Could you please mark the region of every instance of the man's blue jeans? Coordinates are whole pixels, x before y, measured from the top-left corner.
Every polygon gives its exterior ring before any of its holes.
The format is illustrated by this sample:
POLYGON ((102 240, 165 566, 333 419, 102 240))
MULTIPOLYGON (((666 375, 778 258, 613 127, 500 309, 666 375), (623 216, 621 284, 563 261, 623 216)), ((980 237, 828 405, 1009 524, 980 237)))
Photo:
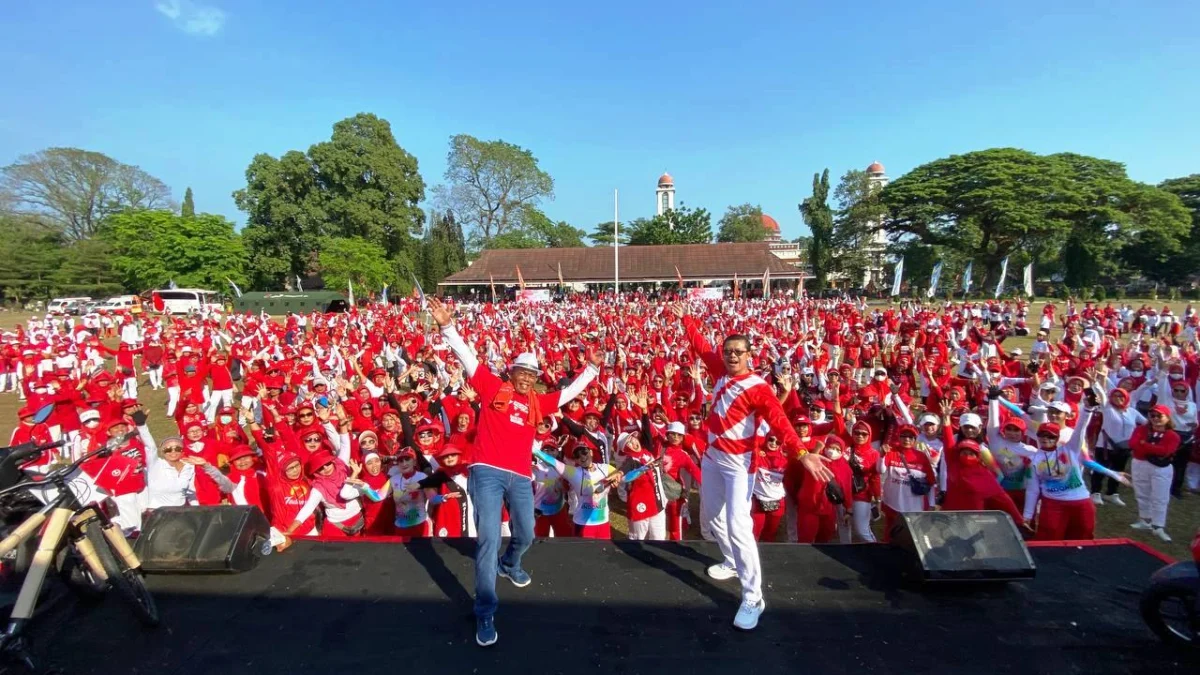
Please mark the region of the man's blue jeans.
POLYGON ((521 556, 531 546, 534 536, 534 510, 532 485, 529 477, 483 465, 470 467, 468 490, 473 507, 477 539, 475 562, 475 614, 478 619, 494 616, 498 603, 496 584, 498 566, 507 571, 521 569, 521 556), (498 556, 501 534, 501 510, 507 501, 512 536, 503 557, 498 556))

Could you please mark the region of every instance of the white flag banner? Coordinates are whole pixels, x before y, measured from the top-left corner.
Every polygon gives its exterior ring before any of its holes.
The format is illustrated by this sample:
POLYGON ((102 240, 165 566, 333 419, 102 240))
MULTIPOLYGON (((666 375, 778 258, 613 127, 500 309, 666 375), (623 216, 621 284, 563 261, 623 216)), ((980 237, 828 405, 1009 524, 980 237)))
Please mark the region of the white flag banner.
POLYGON ((927 291, 927 298, 932 298, 935 296, 938 286, 943 268, 943 261, 938 261, 935 265, 932 272, 929 289, 927 291))
POLYGON ((227 282, 231 285, 236 297, 240 298, 242 297, 242 293, 239 287, 232 280, 227 277, 227 282))
POLYGON ((1034 297, 1033 278, 1033 263, 1029 263, 1024 269, 1023 277, 1024 279, 1024 290, 1026 295, 1030 297, 1034 297))
POLYGON ((1004 286, 1009 259, 1006 255, 1002 262, 1002 266, 995 291, 994 297, 998 299, 1002 293, 1004 286))
POLYGON ((348 292, 349 300, 348 298, 350 308, 355 308, 355 300, 352 282, 349 278, 348 280, 348 292))
POLYGON ((903 274, 904 260, 902 257, 901 259, 897 264, 894 271, 894 276, 891 293, 892 296, 896 296, 900 294, 901 282, 903 274))
POLYGON ((969 261, 967 266, 963 274, 963 293, 969 293, 972 283, 973 261, 969 261))

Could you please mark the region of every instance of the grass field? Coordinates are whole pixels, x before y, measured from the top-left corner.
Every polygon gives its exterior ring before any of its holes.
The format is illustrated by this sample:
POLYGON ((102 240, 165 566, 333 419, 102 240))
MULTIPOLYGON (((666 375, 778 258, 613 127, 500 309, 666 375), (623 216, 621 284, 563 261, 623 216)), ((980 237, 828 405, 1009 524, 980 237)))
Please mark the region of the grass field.
MULTIPOLYGON (((1097 538, 1126 537, 1137 540, 1176 558, 1187 557, 1187 546, 1200 524, 1200 495, 1190 495, 1181 500, 1171 500, 1167 529, 1174 541, 1166 544, 1144 532, 1133 530, 1128 526, 1137 518, 1136 503, 1130 488, 1122 488, 1121 495, 1128 505, 1124 508, 1108 505, 1098 507, 1096 534, 1097 538)), ((165 417, 166 398, 165 391, 152 391, 145 386, 140 397, 151 415, 149 423, 156 439, 175 434, 174 422, 165 417)), ((10 394, 0 394, 0 433, 7 440, 16 421, 16 411, 19 406, 17 396, 10 394)), ((628 524, 624 514, 624 503, 613 499, 612 528, 623 536, 627 531, 628 524)), ((28 318, 27 314, 5 312, 0 314, 0 330, 9 330, 28 318)), ((1004 344, 1006 349, 1020 347, 1028 355, 1033 338, 1009 338, 1004 344)), ((1137 301, 1129 300, 1135 307, 1147 302, 1160 309, 1163 304, 1169 304, 1177 315, 1181 315, 1186 303, 1165 303, 1161 301, 1137 301)), ((693 495, 690 501, 692 507, 693 523, 698 523, 698 495, 693 495)), ((1030 317, 1040 317, 1040 303, 1032 308, 1030 317)), ((699 538, 699 528, 694 524, 689 535, 699 538)))

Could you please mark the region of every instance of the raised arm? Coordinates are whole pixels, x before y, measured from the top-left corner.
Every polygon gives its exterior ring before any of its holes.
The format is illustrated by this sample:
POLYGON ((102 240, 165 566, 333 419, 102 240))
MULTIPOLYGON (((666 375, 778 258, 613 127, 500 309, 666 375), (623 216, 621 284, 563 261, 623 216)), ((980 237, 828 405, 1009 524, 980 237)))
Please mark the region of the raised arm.
POLYGON ((438 298, 428 298, 429 310, 434 320, 441 328, 442 333, 448 345, 462 364, 466 377, 473 377, 479 366, 479 360, 473 349, 462 339, 453 323, 453 318, 448 308, 438 298))
POLYGON ((713 348, 707 339, 700 332, 697 320, 688 314, 687 306, 682 303, 677 303, 671 307, 673 313, 682 320, 686 337, 691 348, 705 364, 711 373, 719 373, 724 371, 724 363, 720 355, 713 348))

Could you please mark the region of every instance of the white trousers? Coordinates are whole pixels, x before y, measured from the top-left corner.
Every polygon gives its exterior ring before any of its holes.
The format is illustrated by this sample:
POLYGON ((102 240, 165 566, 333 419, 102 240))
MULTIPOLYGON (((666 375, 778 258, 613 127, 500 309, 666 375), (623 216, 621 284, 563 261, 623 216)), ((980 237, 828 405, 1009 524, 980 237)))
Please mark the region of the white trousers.
POLYGON ((706 523, 724 558, 724 563, 735 568, 742 587, 743 602, 757 604, 762 598, 762 576, 759 554, 753 531, 753 523, 750 511, 755 476, 749 473, 751 454, 734 455, 709 448, 703 457, 701 469, 702 477, 700 510, 702 523, 706 523))
POLYGON ((169 417, 173 417, 175 415, 176 409, 179 403, 181 390, 179 386, 167 386, 168 399, 166 415, 169 417))
POLYGON ((1200 463, 1190 462, 1187 466, 1185 476, 1185 483, 1187 488, 1192 491, 1200 491, 1200 463))
POLYGON ((127 377, 122 380, 123 392, 123 397, 131 399, 137 399, 137 381, 136 377, 127 377))
MULTIPOLYGON (((853 534, 854 538, 861 542, 874 543, 876 539, 871 528, 871 503, 867 501, 855 501, 853 504, 853 511, 852 515, 853 525, 853 534)), ((850 543, 848 540, 842 543, 850 543)))
POLYGON ((649 518, 629 522, 629 529, 628 538, 631 540, 639 540, 662 541, 666 541, 666 509, 649 518))
POLYGON ((142 525, 142 514, 144 501, 142 492, 111 497, 118 508, 118 514, 112 519, 116 525, 124 530, 140 530, 142 525))
POLYGON ((1131 473, 1140 518, 1158 527, 1165 527, 1170 497, 1170 488, 1174 470, 1172 466, 1158 467, 1145 460, 1133 459, 1131 473))
POLYGON ((226 389, 224 390, 213 390, 208 396, 206 413, 206 417, 209 422, 213 422, 218 411, 222 407, 232 407, 232 389, 226 389))
POLYGON ((145 369, 149 383, 153 390, 161 389, 163 384, 162 371, 162 367, 153 367, 145 369))

